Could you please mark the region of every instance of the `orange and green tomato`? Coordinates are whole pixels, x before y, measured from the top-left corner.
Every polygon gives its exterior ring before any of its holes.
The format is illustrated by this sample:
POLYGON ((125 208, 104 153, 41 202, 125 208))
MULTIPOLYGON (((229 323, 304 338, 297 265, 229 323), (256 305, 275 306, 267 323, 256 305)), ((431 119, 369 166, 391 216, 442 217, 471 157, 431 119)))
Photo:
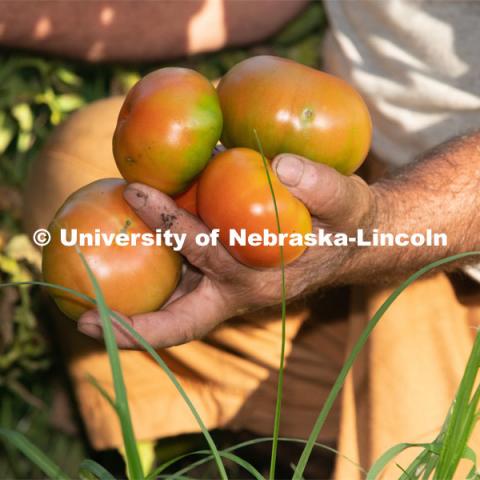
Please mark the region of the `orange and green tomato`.
POLYGON ((245 60, 234 66, 222 79, 217 88, 223 113, 224 125, 221 141, 227 147, 245 147, 259 149, 254 132, 256 130, 266 156, 272 159, 280 153, 293 153, 333 167, 343 174, 352 174, 366 158, 371 143, 372 127, 367 106, 359 94, 346 81, 287 59, 271 56, 257 56, 245 60))
MULTIPOLYGON (((77 235, 99 233, 108 235, 121 233, 140 235, 152 232, 135 213, 123 198, 126 182, 121 179, 103 179, 94 182, 76 191, 67 199, 54 218, 49 227, 52 238, 51 242, 43 249, 42 258, 43 277, 46 282, 61 285, 94 298, 94 291, 86 270, 74 246, 65 246, 61 240, 61 229, 65 229, 67 241, 73 241, 73 229, 77 230, 77 235)), ((128 316, 157 310, 170 296, 178 283, 181 273, 181 256, 168 247, 141 245, 139 241, 136 246, 108 245, 79 247, 96 278, 110 308, 128 316)), ((62 312, 72 319, 78 319, 81 314, 95 306, 90 303, 64 291, 51 288, 50 292, 54 300, 62 312)))
MULTIPOLYGON (((214 157, 202 174, 198 182, 197 205, 199 215, 210 229, 220 229, 220 240, 231 255, 244 264, 254 267, 278 267, 281 263, 280 250, 278 246, 230 245, 230 229, 240 233, 243 228, 247 236, 254 233, 262 235, 265 230, 273 234, 278 234, 274 205, 262 156, 254 150, 245 148, 234 148, 220 153, 214 157)), ((281 232, 289 234, 296 233, 303 235, 312 232, 312 220, 309 212, 302 202, 295 198, 278 179, 268 163, 267 165, 273 187, 279 214, 281 232)), ((284 263, 289 263, 299 257, 305 250, 304 246, 288 246, 284 246, 284 263)))
POLYGON ((124 178, 130 182, 141 182, 170 195, 178 194, 185 190, 207 163, 212 151, 219 139, 222 128, 222 114, 217 93, 209 81, 199 73, 185 68, 167 67, 155 71, 142 78, 129 92, 120 111, 113 139, 113 153, 120 172, 124 178))
POLYGON ((174 197, 174 199, 177 205, 178 206, 184 209, 193 215, 198 216, 197 205, 197 199, 198 179, 192 183, 188 189, 179 195, 174 197))

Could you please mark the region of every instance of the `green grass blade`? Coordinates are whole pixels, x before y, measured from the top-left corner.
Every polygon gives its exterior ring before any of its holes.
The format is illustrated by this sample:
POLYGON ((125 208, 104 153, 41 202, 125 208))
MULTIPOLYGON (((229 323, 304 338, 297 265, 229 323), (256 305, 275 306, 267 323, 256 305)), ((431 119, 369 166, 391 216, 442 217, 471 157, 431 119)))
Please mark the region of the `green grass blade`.
POLYGON ((470 480, 476 476, 474 475, 478 475, 477 472, 477 457, 475 451, 469 447, 467 447, 465 456, 464 457, 472 462, 472 467, 466 478, 468 479, 466 480, 470 480))
MULTIPOLYGON (((284 255, 283 246, 279 244, 281 275, 281 338, 280 361, 277 385, 277 391, 275 412, 271 459, 269 474, 269 479, 274 480, 277 454, 279 433, 281 416, 281 409, 283 393, 284 370, 285 356, 286 332, 286 293, 285 270, 284 255)), ((263 148, 256 130, 254 128, 253 132, 262 158, 273 202, 275 214, 276 225, 279 236, 281 233, 281 227, 279 213, 272 182, 268 169, 267 161, 263 151, 263 148)))
MULTIPOLYGON (((153 466, 153 463, 155 459, 154 446, 154 441, 148 441, 144 442, 136 442, 137 448, 144 472, 150 471, 153 466)), ((113 399, 109 394, 103 387, 91 374, 87 375, 87 379, 99 392, 102 396, 110 405, 118 416, 119 413, 117 408, 113 399)), ((124 449, 119 449, 119 451, 126 464, 127 460, 126 455, 124 449)))
MULTIPOLYGON (((399 468, 401 470, 402 474, 404 474, 408 475, 408 474, 405 470, 401 465, 397 463, 396 465, 398 469, 399 468)), ((410 478, 409 478, 409 480, 414 480, 410 478)))
POLYGON ((462 456, 476 421, 476 414, 480 393, 478 387, 472 399, 472 393, 480 364, 480 334, 478 332, 463 376, 454 401, 452 406, 451 413, 441 450, 437 468, 435 472, 434 479, 451 478, 454 474, 462 456))
POLYGON ((222 452, 221 450, 220 454, 221 456, 230 460, 234 462, 238 465, 242 467, 249 473, 257 480, 264 480, 264 478, 260 472, 248 462, 240 457, 234 454, 227 452, 222 452))
POLYGON ((126 457, 127 468, 129 477, 135 480, 140 480, 144 478, 143 470, 136 442, 136 438, 133 429, 127 395, 120 360, 118 348, 112 323, 110 317, 111 313, 106 304, 100 287, 83 254, 78 249, 78 253, 92 283, 97 301, 97 305, 100 316, 106 349, 109 357, 114 386, 116 411, 120 421, 126 457))
POLYGON ((369 322, 356 343, 344 364, 330 392, 320 413, 315 422, 314 426, 295 470, 293 477, 294 480, 298 480, 302 477, 313 448, 313 445, 319 434, 327 416, 333 405, 357 356, 364 346, 373 330, 379 321, 390 306, 403 291, 413 282, 423 275, 434 269, 446 264, 472 256, 479 256, 480 252, 475 251, 458 254, 433 262, 417 271, 412 275, 397 288, 380 307, 369 322))
POLYGON ((426 480, 430 479, 432 474, 438 463, 438 454, 432 454, 431 452, 427 451, 427 455, 426 455, 423 463, 424 465, 424 471, 422 475, 422 480, 426 480))
POLYGON ((89 473, 100 480, 115 480, 115 477, 109 472, 103 466, 93 460, 87 459, 81 462, 79 469, 81 475, 84 471, 89 473))
POLYGON ((49 478, 56 480, 68 480, 68 476, 63 472, 61 468, 49 459, 39 448, 34 445, 23 435, 16 431, 0 428, 0 438, 4 441, 9 443, 15 447, 21 452, 49 478))
POLYGON ((430 450, 424 449, 412 462, 408 467, 402 470, 403 472, 399 479, 400 480, 410 480, 413 478, 430 478, 425 476, 427 471, 432 472, 436 466, 438 459, 438 454, 434 455, 430 450))
MULTIPOLYGON (((198 456, 200 455, 208 457, 193 463, 183 470, 173 474, 168 475, 169 478, 179 478, 189 471, 205 463, 214 459, 214 458, 211 454, 210 450, 199 450, 194 452, 190 452, 179 456, 165 463, 147 476, 147 480, 152 480, 159 477, 168 467, 183 459, 193 456, 198 456)), ((219 453, 221 456, 230 460, 243 468, 253 476, 257 480, 265 480, 259 471, 255 467, 245 460, 227 450, 221 450, 219 453)))
MULTIPOLYGON (((134 338, 139 345, 143 347, 146 351, 162 369, 173 384, 187 405, 198 424, 211 450, 220 473, 221 479, 227 480, 227 476, 217 448, 209 432, 204 423, 187 394, 168 366, 151 345, 126 322, 114 312, 110 312, 117 323, 134 338)), ((40 281, 28 281, 26 282, 9 282, 0 284, 0 288, 10 286, 15 286, 20 287, 26 285, 36 285, 55 289, 67 292, 82 299, 90 302, 94 305, 97 303, 95 299, 72 289, 56 284, 40 281)))
POLYGON ((168 366, 165 362, 150 344, 132 327, 119 316, 115 312, 111 312, 113 316, 123 329, 127 331, 138 344, 144 348, 161 367, 174 385, 186 403, 197 422, 211 450, 218 468, 220 475, 223 480, 228 480, 227 475, 218 450, 211 435, 189 397, 168 366))
POLYGON ((102 396, 118 414, 117 408, 114 400, 110 395, 104 388, 96 379, 96 378, 89 374, 87 376, 87 380, 97 389, 102 396))
POLYGON ((184 476, 184 475, 172 477, 171 475, 160 475, 156 478, 160 479, 177 480, 198 480, 191 477, 184 476))
MULTIPOLYGON (((367 475, 366 480, 375 480, 377 477, 390 462, 397 456, 404 451, 410 448, 421 447, 430 452, 434 451, 434 447, 433 444, 427 443, 400 443, 390 448, 377 459, 370 469, 367 475)), ((410 477, 410 474, 407 470, 401 469, 404 474, 410 477)), ((439 444, 436 449, 437 456, 440 449, 439 444)))
MULTIPOLYGON (((438 460, 438 454, 434 454, 430 451, 424 449, 412 462, 405 470, 407 475, 400 476, 399 480, 409 480, 412 478, 418 478, 417 472, 419 471, 419 467, 423 465, 423 473, 421 473, 423 480, 427 480, 431 478, 430 476, 436 467, 438 460)), ((450 409, 439 433, 432 444, 440 445, 443 440, 450 416, 450 409)))
MULTIPOLYGON (((186 453, 168 461, 160 466, 148 476, 148 480, 152 480, 155 478, 173 464, 190 456, 208 454, 208 451, 204 450, 186 453)), ((254 439, 248 440, 229 447, 221 451, 221 453, 226 453, 235 451, 245 447, 272 441, 274 437, 262 437, 254 439)), ((210 454, 172 474, 172 478, 177 478, 177 475, 182 475, 187 473, 195 468, 213 460, 213 456, 210 454)), ((334 448, 327 445, 315 442, 314 446, 336 454, 347 460, 358 469, 361 473, 366 475, 367 473, 360 465, 339 452, 334 448)), ((281 442, 302 444, 306 444, 306 440, 286 437, 280 437, 277 439, 281 442)))
MULTIPOLYGON (((422 457, 419 456, 410 466, 405 469, 397 463, 396 465, 402 472, 401 478, 408 480, 416 479, 421 477, 425 479, 431 478, 430 475, 433 471, 433 467, 429 464, 428 457, 431 456, 438 459, 442 446, 442 442, 434 442, 430 443, 403 443, 393 446, 378 458, 368 473, 366 480, 374 480, 394 458, 405 450, 410 448, 421 447, 424 449, 422 457), (424 461, 419 461, 420 457, 424 461)), ((471 461, 475 468, 476 464, 476 454, 470 447, 464 447, 461 458, 471 461)), ((449 477, 440 477, 443 478, 451 478, 449 477)))
POLYGON ((60 285, 42 281, 35 281, 31 281, 15 282, 10 282, 0 283, 0 288, 3 288, 11 286, 18 287, 29 286, 33 285, 36 286, 40 286, 58 290, 64 291, 78 297, 85 301, 92 303, 92 308, 96 307, 96 300, 89 296, 76 291, 67 287, 64 287, 60 285))

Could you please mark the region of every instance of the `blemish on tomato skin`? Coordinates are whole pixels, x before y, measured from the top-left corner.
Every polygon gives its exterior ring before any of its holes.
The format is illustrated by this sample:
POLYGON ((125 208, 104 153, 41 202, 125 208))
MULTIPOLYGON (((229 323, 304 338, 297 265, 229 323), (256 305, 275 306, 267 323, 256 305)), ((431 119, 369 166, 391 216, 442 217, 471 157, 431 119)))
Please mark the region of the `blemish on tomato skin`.
POLYGON ((134 164, 136 163, 134 159, 131 157, 126 157, 125 160, 126 163, 130 165, 134 164))
POLYGON ((123 226, 120 231, 120 233, 127 233, 128 229, 133 223, 131 219, 127 218, 123 226))
POLYGON ((312 120, 314 116, 314 110, 308 107, 304 109, 302 113, 302 119, 305 121, 310 121, 312 120))

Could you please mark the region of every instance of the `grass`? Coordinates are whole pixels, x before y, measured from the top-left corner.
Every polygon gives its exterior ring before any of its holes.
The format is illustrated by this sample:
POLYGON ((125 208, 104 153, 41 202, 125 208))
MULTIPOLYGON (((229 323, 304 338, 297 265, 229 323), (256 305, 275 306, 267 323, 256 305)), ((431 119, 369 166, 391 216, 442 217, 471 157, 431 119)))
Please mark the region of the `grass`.
MULTIPOLYGON (((286 333, 286 299, 287 297, 285 275, 284 250, 282 245, 279 245, 280 266, 281 278, 281 320, 280 361, 278 374, 277 391, 274 422, 271 458, 269 476, 270 480, 275 480, 275 473, 277 454, 280 425, 284 375, 285 355, 286 333)), ((282 232, 278 208, 272 182, 266 157, 265 156, 260 139, 256 130, 253 131, 258 149, 261 155, 265 171, 269 189, 271 194, 274 208, 277 232, 280 236, 282 232)))
POLYGON ((63 472, 61 468, 45 455, 39 448, 34 445, 23 435, 14 431, 0 428, 0 439, 8 442, 23 453, 29 460, 40 468, 44 474, 51 478, 55 478, 59 480, 68 480, 69 477, 63 472))
POLYGON ((109 398, 106 392, 102 390, 102 394, 107 397, 111 405, 115 410, 120 421, 127 467, 127 471, 130 478, 139 479, 144 479, 144 474, 142 465, 133 428, 127 396, 126 388, 121 367, 119 354, 112 323, 110 319, 111 315, 104 298, 99 285, 94 275, 79 249, 78 253, 83 263, 94 288, 97 306, 100 315, 105 344, 109 358, 114 386, 115 395, 114 399, 109 398))
MULTIPOLYGON (((480 386, 472 393, 480 364, 480 335, 477 335, 468 363, 450 412, 438 437, 432 443, 418 444, 401 444, 393 447, 380 457, 367 474, 367 479, 377 479, 384 467, 406 448, 419 447, 424 451, 406 468, 400 467, 400 478, 430 478, 430 474, 437 479, 452 478, 462 457, 473 463, 470 478, 475 478, 477 468, 475 452, 467 446, 469 438, 478 418, 478 403, 480 396, 480 386)), ((155 351, 129 324, 108 309, 100 289, 86 261, 85 265, 95 287, 96 298, 93 299, 65 287, 38 282, 29 282, 1 284, 0 288, 5 288, 14 284, 18 286, 35 283, 64 290, 86 300, 95 302, 102 318, 105 341, 111 364, 116 395, 115 399, 110 399, 111 404, 115 407, 123 431, 129 478, 134 479, 153 478, 161 476, 163 471, 178 459, 163 464, 155 471, 145 476, 140 464, 129 413, 128 404, 113 330, 112 319, 117 322, 142 345, 167 373, 166 366, 159 358, 155 351)), ((466 252, 431 263, 411 276, 389 296, 373 317, 354 346, 337 379, 316 421, 293 475, 293 479, 302 479, 304 471, 324 422, 355 360, 373 330, 389 307, 408 286, 423 275, 440 266, 472 256, 480 256, 480 252, 466 252)), ((22 435, 16 431, 1 429, 0 437, 9 442, 18 449, 41 469, 50 478, 68 478, 63 471, 22 435)), ((218 450, 213 441, 209 442, 211 450, 195 452, 195 455, 204 455, 203 461, 208 461, 212 458, 216 461, 221 479, 228 478, 220 457, 229 459, 241 466, 256 479, 264 478, 256 468, 244 459, 232 453, 237 449, 266 439, 259 439, 233 446, 227 450, 218 450)), ((82 463, 82 469, 87 471, 96 478, 112 478, 103 467, 92 460, 87 460, 82 463)), ((168 478, 184 478, 189 469, 184 469, 168 476, 168 478)), ((200 418, 193 404, 189 403, 196 418, 200 418)), ((281 439, 285 441, 295 441, 295 439, 281 439)), ((279 437, 272 439, 278 443, 279 437)), ((208 431, 203 431, 209 438, 208 431)))

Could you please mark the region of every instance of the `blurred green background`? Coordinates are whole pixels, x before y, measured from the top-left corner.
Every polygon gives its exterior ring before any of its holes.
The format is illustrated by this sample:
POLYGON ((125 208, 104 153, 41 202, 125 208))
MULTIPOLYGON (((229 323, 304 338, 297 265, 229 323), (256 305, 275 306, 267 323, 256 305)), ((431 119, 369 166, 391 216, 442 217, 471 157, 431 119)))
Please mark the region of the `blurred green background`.
MULTIPOLYGON (((164 64, 132 65, 91 65, 13 51, 2 51, 0 55, 0 282, 29 280, 39 278, 40 256, 21 229, 22 189, 30 163, 51 131, 67 116, 89 102, 115 94, 124 93, 143 75, 164 64)), ((24 433, 75 479, 80 461, 87 455, 91 456, 71 401, 67 380, 62 370, 61 359, 57 354, 55 346, 49 342, 47 315, 43 312, 37 288, 26 287, 21 289, 10 288, 0 289, 0 425, 24 433)), ((197 70, 211 79, 218 78, 236 63, 249 56, 268 53, 291 58, 307 65, 318 67, 320 63, 320 46, 326 22, 321 3, 315 1, 304 12, 268 41, 245 49, 233 49, 182 59, 167 64, 186 66, 197 70)), ((0 478, 42 478, 42 474, 9 445, 0 445, 0 478)), ((174 445, 161 442, 163 460, 169 448, 173 456, 183 449, 195 447, 195 440, 183 439, 174 445)), ((100 461, 115 462, 121 458, 104 456, 100 461)), ((202 473, 208 479, 208 470, 202 473)), ((228 443, 228 434, 223 441, 228 443)))

